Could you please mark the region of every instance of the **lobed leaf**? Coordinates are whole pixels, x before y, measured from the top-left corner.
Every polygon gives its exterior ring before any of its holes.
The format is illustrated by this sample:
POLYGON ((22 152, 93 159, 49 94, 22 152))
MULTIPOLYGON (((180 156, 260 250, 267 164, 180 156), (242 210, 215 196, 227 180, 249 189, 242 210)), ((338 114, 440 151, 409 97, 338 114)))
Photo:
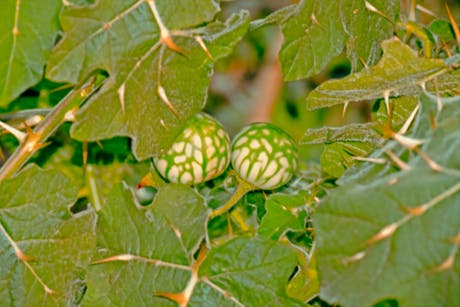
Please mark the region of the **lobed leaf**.
MULTIPOLYGON (((460 255, 459 250, 460 204, 460 160, 457 152, 460 145, 460 97, 443 100, 443 110, 434 118, 436 125, 432 131, 419 121, 429 121, 430 108, 422 107, 413 134, 424 132, 425 142, 420 149, 425 156, 415 154, 407 160, 410 170, 391 173, 367 172, 366 184, 356 184, 350 181, 332 192, 319 207, 315 213, 314 222, 317 232, 318 262, 321 279, 321 296, 329 302, 347 305, 371 305, 387 298, 395 299, 403 306, 455 306, 460 304, 458 293, 460 286, 460 255), (440 170, 433 170, 428 161, 439 163, 440 170)), ((422 106, 436 106, 436 97, 422 96, 422 106)))
POLYGON ((0 53, 0 107, 4 107, 28 88, 37 83, 42 77, 44 67, 58 34, 59 28, 58 15, 61 9, 61 0, 26 1, 16 0, 18 1, 2 1, 0 4, 0 40, 1 44, 0 53))
POLYGON ((315 213, 314 220, 317 231, 319 273, 322 278, 320 295, 329 302, 347 305, 371 305, 385 298, 393 298, 398 300, 400 305, 409 306, 455 306, 459 304, 458 289, 460 285, 460 256, 457 252, 460 223, 458 216, 460 216, 460 193, 459 176, 437 174, 427 169, 418 169, 396 176, 383 178, 365 186, 345 186, 334 191, 315 213), (398 182, 393 185, 389 184, 390 178, 398 182), (426 207, 422 214, 416 213, 426 207))
MULTIPOLYGON (((393 32, 391 23, 367 9, 364 0, 345 0, 309 1, 303 0, 297 6, 294 13, 287 18, 281 19, 281 27, 285 39, 280 52, 280 58, 282 65, 284 79, 290 81, 309 77, 318 73, 335 57, 346 48, 348 57, 351 61, 353 70, 361 69, 361 60, 368 65, 373 65, 380 56, 379 42, 392 36, 393 32)), ((399 1, 374 0, 369 2, 392 20, 396 19, 399 9, 399 1)))
POLYGON ((69 207, 76 201, 77 189, 65 176, 55 171, 43 171, 36 166, 32 165, 13 178, 3 181, 0 185, 0 263, 0 296, 3 304, 15 306, 25 306, 30 305, 53 306, 73 305, 78 303, 84 291, 83 279, 85 274, 85 270, 96 247, 96 237, 95 233, 96 215, 92 212, 88 211, 72 216, 69 212, 69 207))
POLYGON ((85 7, 69 7, 64 10, 61 20, 65 33, 64 37, 54 50, 48 66, 47 77, 53 80, 76 83, 84 79, 95 70, 105 70, 110 76, 107 82, 98 94, 92 97, 77 116, 77 120, 71 131, 73 137, 83 141, 90 141, 117 136, 130 136, 133 140, 133 152, 139 160, 154 156, 170 145, 188 118, 203 108, 207 95, 207 90, 213 70, 213 62, 227 55, 246 32, 249 25, 249 15, 245 12, 230 17, 227 23, 213 22, 201 28, 194 29, 190 27, 210 21, 217 11, 216 1, 207 0, 167 1, 151 2, 159 16, 158 19, 147 2, 142 0, 114 2, 107 0, 100 0, 95 6, 85 7), (159 19, 165 24, 181 52, 175 51, 166 46, 160 38, 159 19), (205 47, 200 44, 200 40, 204 43, 205 47))
POLYGON ((417 53, 397 39, 395 38, 383 42, 382 46, 384 54, 378 63, 372 67, 339 80, 331 80, 323 83, 310 94, 307 99, 307 108, 311 110, 356 101, 369 100, 381 98, 386 95, 391 96, 408 96, 419 95, 422 90, 421 85, 438 74, 448 70, 443 60, 422 58, 418 57, 417 53))
POLYGON ((207 218, 207 210, 201 197, 190 188, 180 185, 167 185, 160 189, 152 205, 141 208, 137 207, 129 190, 119 184, 113 189, 109 198, 102 208, 97 226, 99 253, 94 257, 95 264, 90 267, 87 279, 88 289, 83 303, 90 306, 99 305, 119 305, 123 306, 142 305, 152 306, 169 305, 166 299, 156 296, 160 292, 179 292, 185 287, 191 275, 191 267, 193 254, 204 237, 207 218))
POLYGON ((288 280, 296 264, 296 255, 294 249, 286 245, 273 241, 256 238, 250 238, 238 237, 210 250, 199 271, 200 281, 197 285, 191 298, 190 304, 200 306, 204 304, 215 306, 295 306, 300 304, 286 295, 286 287, 288 280))

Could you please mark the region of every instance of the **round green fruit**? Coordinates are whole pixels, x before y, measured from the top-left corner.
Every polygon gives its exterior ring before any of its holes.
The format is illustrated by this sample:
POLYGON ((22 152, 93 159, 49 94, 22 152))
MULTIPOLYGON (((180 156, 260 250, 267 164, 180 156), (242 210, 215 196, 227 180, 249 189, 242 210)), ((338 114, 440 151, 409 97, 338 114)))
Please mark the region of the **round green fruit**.
POLYGON ((212 179, 222 174, 227 167, 230 161, 230 140, 222 125, 210 116, 204 113, 199 113, 189 121, 186 127, 175 140, 170 149, 165 153, 160 155, 154 159, 154 164, 161 176, 170 182, 191 185, 202 183, 212 179))
POLYGON ((290 181, 294 174, 298 163, 298 156, 296 143, 287 133, 272 124, 266 123, 257 123, 249 126, 242 130, 234 139, 232 143, 232 165, 242 179, 260 189, 269 190, 278 188, 290 181))

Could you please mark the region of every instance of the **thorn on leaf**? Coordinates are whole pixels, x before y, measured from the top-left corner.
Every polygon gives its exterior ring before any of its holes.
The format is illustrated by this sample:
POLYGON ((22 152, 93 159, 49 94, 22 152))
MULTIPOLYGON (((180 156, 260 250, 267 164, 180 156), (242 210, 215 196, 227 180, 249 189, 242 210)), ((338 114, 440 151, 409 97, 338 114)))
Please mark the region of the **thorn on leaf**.
POLYGON ((161 292, 157 292, 153 294, 155 295, 154 296, 166 298, 175 302, 180 306, 184 306, 184 305, 187 301, 186 295, 183 293, 177 293, 161 292))

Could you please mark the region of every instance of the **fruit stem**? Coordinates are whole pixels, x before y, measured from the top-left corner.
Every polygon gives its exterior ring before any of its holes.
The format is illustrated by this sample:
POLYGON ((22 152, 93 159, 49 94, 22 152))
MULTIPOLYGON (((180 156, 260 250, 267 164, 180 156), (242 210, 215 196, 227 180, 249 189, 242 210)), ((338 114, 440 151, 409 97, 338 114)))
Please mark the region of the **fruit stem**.
POLYGON ((229 211, 245 194, 249 192, 257 189, 255 186, 247 182, 242 179, 237 175, 238 185, 234 193, 228 201, 222 206, 212 211, 211 212, 209 216, 211 219, 229 211))
POLYGON ((77 108, 102 85, 103 81, 95 75, 92 75, 88 80, 65 96, 56 107, 53 108, 34 130, 28 127, 27 135, 23 141, 0 169, 0 182, 3 180, 12 176, 30 159, 37 150, 45 146, 45 142, 51 134, 65 122, 68 118, 66 115, 77 108))

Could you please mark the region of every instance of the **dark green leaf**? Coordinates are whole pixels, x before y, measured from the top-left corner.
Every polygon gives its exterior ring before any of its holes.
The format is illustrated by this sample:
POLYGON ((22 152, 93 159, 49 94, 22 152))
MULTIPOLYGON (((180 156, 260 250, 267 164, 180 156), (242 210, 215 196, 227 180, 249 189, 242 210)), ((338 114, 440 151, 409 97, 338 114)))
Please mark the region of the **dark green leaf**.
POLYGON ((385 298, 396 299, 401 306, 456 306, 460 304, 458 293, 460 286, 459 270, 460 262, 459 244, 460 214, 460 159, 458 153, 460 142, 460 98, 442 99, 443 109, 435 117, 436 126, 433 131, 427 128, 429 116, 432 109, 424 106, 436 107, 436 97, 423 95, 422 106, 413 136, 423 130, 425 142, 420 148, 424 156, 414 153, 407 160, 410 170, 400 171, 389 175, 367 172, 367 184, 348 183, 332 192, 315 212, 314 221, 317 232, 319 274, 322 279, 321 297, 332 303, 347 305, 371 305, 385 298), (441 170, 433 170, 426 161, 436 162, 441 166, 441 170))
POLYGON ((321 206, 315 213, 314 222, 317 230, 319 271, 322 278, 321 297, 332 303, 338 303, 348 306, 360 305, 369 306, 384 298, 397 298, 401 306, 456 306, 460 304, 458 293, 460 282, 458 269, 460 262, 458 240, 460 225, 460 191, 459 176, 440 174, 425 168, 403 173, 391 178, 385 177, 365 186, 345 186, 336 190, 321 206), (424 213, 417 215, 417 209, 427 208, 424 213), (392 186, 390 179, 397 182, 392 186), (453 262, 444 268, 448 261, 453 262), (410 209, 415 210, 410 214, 410 209))
POLYGON ((247 238, 239 237, 211 250, 200 268, 199 273, 201 281, 197 286, 190 301, 191 305, 201 306, 205 305, 216 306, 291 306, 300 304, 287 297, 286 290, 287 282, 296 264, 296 257, 294 249, 290 246, 281 244, 275 241, 271 241, 254 238, 247 238))
POLYGON ((91 306, 98 305, 108 305, 135 306, 142 305, 153 306, 164 305, 169 302, 164 299, 154 295, 158 292, 179 292, 184 289, 191 275, 192 256, 205 235, 205 227, 207 219, 207 209, 203 203, 203 199, 190 188, 180 185, 167 185, 160 189, 156 196, 152 205, 140 208, 135 204, 130 190, 119 185, 115 187, 106 203, 100 212, 97 228, 99 253, 95 257, 94 261, 99 262, 90 268, 87 280, 88 288, 84 303, 91 306))
POLYGON ((52 54, 47 72, 48 79, 78 83, 96 69, 106 70, 110 76, 104 87, 82 109, 72 130, 72 136, 80 140, 90 141, 117 136, 130 136, 133 140, 133 151, 136 157, 141 160, 156 155, 159 151, 168 147, 183 126, 186 120, 203 108, 207 95, 207 90, 213 70, 213 60, 217 60, 227 55, 246 32, 249 24, 247 13, 243 12, 230 18, 227 23, 213 22, 202 28, 194 29, 188 28, 212 19, 217 10, 215 2, 210 0, 202 1, 159 1, 157 10, 161 18, 170 31, 182 31, 172 39, 184 51, 185 55, 172 50, 160 42, 160 30, 147 1, 127 1, 115 2, 107 0, 98 2, 95 6, 80 8, 71 7, 65 9, 61 18, 65 35, 52 54), (200 45, 197 37, 201 38, 207 47, 208 55, 200 45))
POLYGON ((37 83, 42 77, 45 64, 56 39, 59 28, 58 15, 61 9, 62 0, 24 1, 16 0, 18 1, 0 1, 0 27, 1 31, 0 38, 1 45, 0 52, 0 107, 5 106, 25 90, 29 87, 37 83))
POLYGON ((305 231, 307 214, 306 210, 307 202, 307 196, 304 192, 298 195, 274 194, 269 197, 266 202, 266 213, 262 219, 257 233, 262 237, 277 240, 288 231, 305 231))
POLYGON ((55 171, 44 171, 35 166, 31 166, 13 178, 0 183, 0 264, 0 296, 4 305, 11 306, 57 306, 74 305, 83 292, 82 280, 85 274, 85 270, 96 247, 96 238, 95 234, 96 216, 93 212, 84 212, 74 216, 69 213, 69 207, 75 202, 77 195, 77 190, 65 176, 55 171), (22 261, 18 256, 21 251, 25 256, 22 261), (15 252, 15 245, 20 251, 15 252))
MULTIPOLYGON (((393 33, 391 23, 365 8, 365 1, 347 0, 338 1, 333 0, 321 1, 303 1, 296 7, 292 16, 281 23, 282 30, 285 38, 280 55, 285 80, 295 80, 309 77, 320 72, 332 58, 338 55, 346 48, 348 57, 351 61, 355 71, 361 67, 361 59, 369 66, 376 62, 380 55, 379 44, 381 40, 391 37, 393 33)), ((399 1, 375 0, 369 2, 392 20, 396 19, 399 9, 399 1)))
POLYGON ((360 72, 339 80, 331 80, 323 83, 310 94, 307 99, 307 107, 310 109, 316 109, 356 101, 377 99, 385 96, 385 92, 388 96, 411 96, 420 94, 422 89, 420 85, 447 68, 443 60, 437 59, 430 59, 418 57, 415 51, 395 38, 382 43, 384 54, 381 60, 374 66, 360 72))

